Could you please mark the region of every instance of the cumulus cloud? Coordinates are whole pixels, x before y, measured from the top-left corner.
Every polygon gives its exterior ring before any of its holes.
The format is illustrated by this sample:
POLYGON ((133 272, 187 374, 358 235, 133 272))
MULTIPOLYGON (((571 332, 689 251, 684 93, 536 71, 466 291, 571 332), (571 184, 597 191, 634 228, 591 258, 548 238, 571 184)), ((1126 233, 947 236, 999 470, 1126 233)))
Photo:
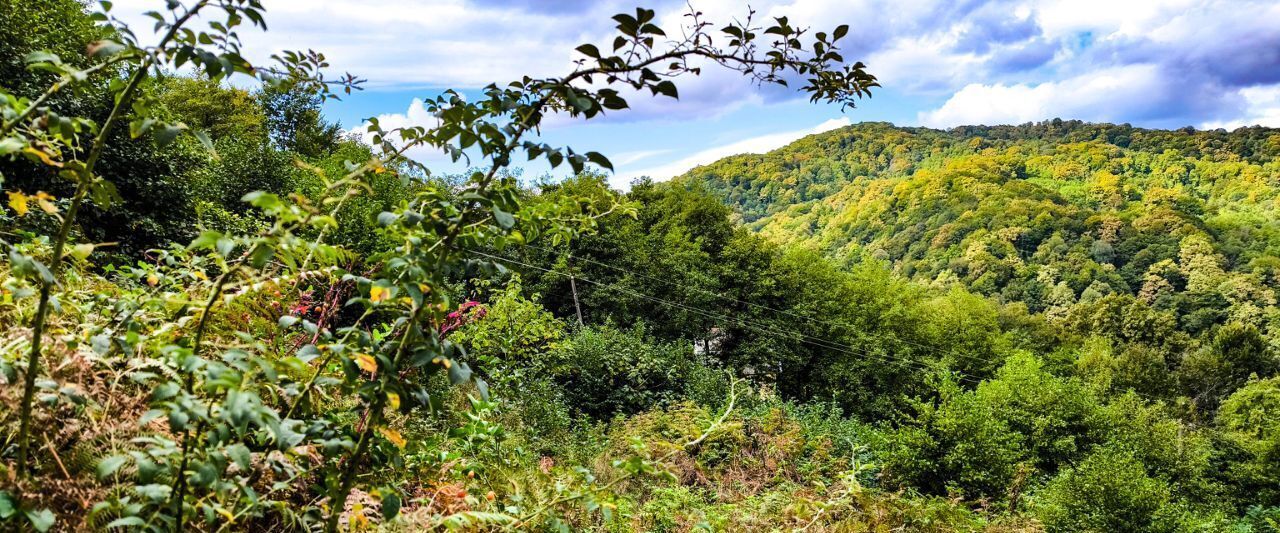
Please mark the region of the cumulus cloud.
MULTIPOLYGON (((842 46, 847 60, 864 60, 889 92, 940 104, 917 114, 921 124, 991 123, 1060 117, 1126 122, 1170 128, 1190 124, 1230 124, 1267 119, 1270 107, 1255 92, 1280 83, 1280 2, 1272 0, 964 0, 761 0, 753 3, 760 23, 785 13, 794 25, 822 30, 845 22, 852 27, 842 46)), ((610 14, 633 9, 630 0, 384 0, 373 5, 353 0, 274 0, 268 4, 271 32, 241 31, 255 62, 281 49, 312 48, 326 52, 335 70, 352 72, 369 79, 369 88, 473 88, 526 75, 552 75, 572 69, 572 48, 583 42, 606 44, 613 31, 610 14)), ((793 90, 753 87, 734 73, 712 68, 699 77, 682 80, 680 100, 644 97, 633 99, 634 109, 610 114, 606 121, 681 121, 706 119, 799 97, 793 90)), ((718 23, 741 18, 747 10, 740 0, 693 0, 693 7, 718 23)), ((686 22, 684 0, 649 1, 663 27, 673 29, 686 22)), ((155 8, 155 0, 117 0, 115 12, 142 29, 150 26, 142 11, 155 8)))
POLYGON ((626 188, 632 180, 642 177, 649 177, 659 181, 672 178, 698 166, 709 164, 729 156, 752 153, 756 154, 763 153, 780 148, 805 136, 828 131, 850 125, 851 121, 846 117, 825 121, 811 128, 752 137, 703 150, 677 160, 662 165, 632 170, 619 167, 619 173, 611 180, 613 187, 626 188))
MULTIPOLYGON (((346 0, 276 0, 268 3, 267 21, 270 31, 265 33, 247 28, 240 32, 253 61, 266 62, 270 54, 287 49, 315 49, 325 53, 336 71, 349 71, 369 80, 370 88, 423 86, 472 88, 495 82, 506 82, 525 74, 548 75, 571 68, 571 51, 574 46, 599 35, 608 28, 608 17, 621 2, 584 2, 579 9, 558 11, 512 9, 498 2, 471 2, 464 0, 383 0, 375 3, 346 0)), ((157 8, 156 0, 116 0, 114 12, 136 28, 150 28, 152 21, 140 13, 157 8)))
MULTIPOLYGON (((414 98, 403 113, 389 113, 379 114, 376 118, 383 131, 391 131, 395 129, 420 126, 430 128, 439 124, 439 120, 426 109, 426 104, 422 99, 414 98)), ((444 166, 452 170, 457 170, 450 156, 442 151, 428 146, 418 146, 408 150, 406 155, 410 158, 429 166, 444 166)), ((373 145, 373 135, 367 130, 370 123, 367 121, 350 131, 360 136, 368 144, 373 145)), ((394 144, 398 139, 393 133, 389 138, 394 144)))
POLYGON ((955 93, 938 109, 919 113, 918 120, 921 125, 943 128, 971 124, 1015 124, 1062 116, 1093 121, 1175 122, 1181 119, 1186 107, 1194 105, 1194 95, 1173 90, 1162 76, 1159 66, 1147 64, 1111 68, 1058 81, 1035 84, 972 84, 955 93))
POLYGON ((1209 121, 1200 126, 1204 129, 1214 129, 1219 128, 1232 129, 1248 126, 1260 126, 1280 128, 1280 84, 1269 86, 1250 87, 1239 91, 1239 95, 1244 99, 1246 110, 1242 118, 1222 121, 1209 121))
MULTIPOLYGON (((988 80, 972 81, 955 91, 939 107, 917 113, 920 124, 941 127, 969 124, 1017 123, 1058 117, 1165 127, 1205 124, 1239 124, 1271 120, 1266 88, 1280 82, 1280 25, 1280 3, 1258 1, 1174 0, 1150 2, 1114 2, 1110 0, 1046 0, 1029 6, 1042 32, 1033 41, 1057 44, 1051 60, 1043 63, 1049 67, 1028 75, 1029 81, 1013 81, 992 70, 988 80)), ((1040 55, 1031 65, 1046 57, 1046 49, 1025 43, 1028 53, 1040 55)), ((987 68, 1010 64, 998 60, 984 63, 987 68)))

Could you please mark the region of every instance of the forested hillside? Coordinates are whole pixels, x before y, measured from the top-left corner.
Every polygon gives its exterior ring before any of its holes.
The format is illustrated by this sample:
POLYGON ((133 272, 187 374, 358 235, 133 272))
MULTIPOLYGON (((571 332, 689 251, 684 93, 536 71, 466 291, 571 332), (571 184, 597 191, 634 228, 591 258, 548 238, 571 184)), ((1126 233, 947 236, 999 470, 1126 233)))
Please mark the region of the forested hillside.
POLYGON ((372 120, 364 138, 344 132, 323 115, 324 104, 361 87, 359 77, 332 75, 318 52, 281 53, 267 66, 242 58, 237 32, 262 31, 271 13, 253 0, 174 1, 157 14, 154 39, 136 39, 110 11, 68 0, 0 2, 0 399, 0 529, 8 531, 703 531, 1280 532, 1280 367, 1276 339, 1274 217, 1280 136, 1267 129, 1188 133, 1066 123, 937 131, 864 124, 808 138, 770 155, 729 158, 670 183, 639 180, 626 193, 608 188, 608 156, 551 145, 536 136, 544 116, 586 121, 629 106, 618 86, 665 98, 700 68, 682 59, 708 58, 760 85, 811 75, 801 94, 848 107, 878 88, 875 77, 837 52, 848 26, 810 34, 779 19, 755 22, 780 39, 760 42, 748 22, 660 29, 651 10, 616 15, 616 41, 581 46, 569 74, 487 87, 477 99, 447 92, 423 104, 440 124, 387 129, 372 120), (476 165, 461 175, 442 175, 404 156, 413 148, 435 149, 476 165), (520 181, 513 165, 532 159, 572 170, 571 177, 520 181))
POLYGON ((1003 302, 1022 302, 1032 312, 1058 316, 1108 295, 1127 295, 1177 318, 1177 329, 1196 337, 1230 321, 1269 331, 1275 326, 1275 290, 1280 262, 1280 130, 1247 127, 1235 131, 1147 130, 1123 126, 1056 121, 1019 126, 967 127, 946 131, 864 124, 809 137, 769 154, 737 156, 692 171, 681 182, 700 185, 738 211, 748 226, 777 242, 802 244, 844 261, 883 260, 897 273, 921 283, 943 287, 956 284, 1003 302))

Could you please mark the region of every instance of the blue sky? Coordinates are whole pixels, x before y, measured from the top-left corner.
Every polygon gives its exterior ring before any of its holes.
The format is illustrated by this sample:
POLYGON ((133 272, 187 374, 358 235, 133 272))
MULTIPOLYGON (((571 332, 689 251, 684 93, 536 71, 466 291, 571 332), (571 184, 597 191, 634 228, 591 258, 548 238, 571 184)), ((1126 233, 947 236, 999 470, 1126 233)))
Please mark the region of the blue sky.
MULTIPOLYGON (((790 0, 751 2, 761 16, 788 15, 794 24, 826 30, 844 22, 852 28, 843 46, 846 59, 863 61, 885 86, 854 109, 809 104, 801 95, 775 89, 763 90, 730 73, 708 69, 703 76, 681 82, 681 100, 636 98, 631 109, 585 125, 558 121, 543 131, 545 142, 606 153, 618 168, 613 182, 620 186, 641 174, 663 179, 724 156, 773 149, 805 135, 864 120, 943 128, 966 124, 1009 124, 1059 117, 1157 127, 1231 128, 1255 124, 1280 127, 1280 1, 1222 0, 790 0)), ((326 52, 336 71, 349 71, 369 80, 366 90, 327 107, 327 116, 354 130, 368 117, 378 116, 385 126, 430 122, 415 98, 427 98, 448 87, 472 92, 487 83, 570 71, 573 47, 585 42, 604 43, 612 34, 611 14, 634 9, 635 0, 267 0, 269 34, 242 33, 251 59, 260 60, 277 50, 310 48, 326 52)), ((692 0, 693 6, 718 23, 746 14, 745 3, 725 0, 692 0)), ((664 28, 677 27, 687 7, 683 1, 660 0, 641 3, 656 10, 664 28)), ((162 7, 162 0, 119 0, 114 11, 128 20, 142 21, 128 14, 162 7)), ((436 154, 421 152, 413 155, 442 172, 459 170, 436 154)), ((546 167, 531 167, 526 175, 545 173, 546 167)))

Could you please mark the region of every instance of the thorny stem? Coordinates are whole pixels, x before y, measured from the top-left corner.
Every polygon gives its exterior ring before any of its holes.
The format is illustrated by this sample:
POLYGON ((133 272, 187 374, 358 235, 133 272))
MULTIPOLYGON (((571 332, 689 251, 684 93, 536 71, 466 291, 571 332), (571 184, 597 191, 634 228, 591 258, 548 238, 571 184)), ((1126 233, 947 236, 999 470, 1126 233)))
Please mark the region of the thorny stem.
POLYGON ((372 439, 372 430, 380 421, 380 413, 382 409, 384 395, 379 394, 371 406, 374 413, 368 426, 361 432, 359 441, 356 448, 348 458, 342 474, 341 481, 335 492, 330 498, 330 511, 325 530, 330 533, 337 533, 340 516, 344 511, 347 497, 355 481, 356 467, 357 462, 366 452, 372 439))
MULTIPOLYGON (((183 506, 187 484, 186 469, 189 463, 191 447, 203 429, 203 422, 199 422, 193 432, 184 431, 182 445, 182 458, 175 476, 175 486, 172 492, 174 512, 177 521, 175 531, 181 531, 184 518, 184 511, 183 506)), ((199 358, 208 320, 227 281, 239 268, 239 264, 230 268, 220 275, 203 308, 196 329, 192 351, 192 358, 199 358)), ((194 385, 194 372, 189 372, 186 377, 184 387, 187 394, 192 394, 194 385)))
POLYGON ((35 385, 35 378, 39 369, 42 339, 48 313, 52 287, 56 281, 62 267, 62 256, 74 217, 88 191, 89 181, 82 175, 72 202, 64 218, 55 242, 50 270, 53 280, 46 280, 41 286, 40 298, 32 327, 33 332, 32 345, 24 378, 24 383, 18 439, 17 472, 19 478, 24 477, 28 472, 29 437, 35 385))
MULTIPOLYGON (((42 338, 47 318, 52 289, 61 270, 65 246, 77 213, 94 180, 93 171, 103 151, 107 136, 120 117, 124 108, 128 103, 153 64, 153 60, 149 57, 140 64, 116 100, 110 113, 92 142, 92 148, 83 168, 80 172, 77 189, 70 206, 62 221, 54 247, 49 270, 53 279, 42 284, 36 315, 33 319, 33 339, 24 381, 24 389, 21 409, 17 463, 17 475, 22 478, 29 473, 27 462, 29 448, 31 415, 35 384, 35 377, 39 368, 42 338)), ((175 21, 157 46, 162 49, 176 34, 179 28, 207 4, 209 0, 203 0, 195 5, 175 21)))
MULTIPOLYGON (((346 458, 340 483, 335 493, 330 496, 330 512, 326 528, 329 533, 336 533, 340 516, 345 509, 345 504, 355 480, 356 466, 367 450, 371 441, 374 429, 380 424, 386 396, 379 387, 375 392, 375 396, 368 408, 367 424, 360 430, 360 436, 356 449, 346 458)), ((400 359, 406 345, 410 342, 414 328, 408 327, 400 342, 392 366, 396 366, 400 359)), ((414 310, 409 323, 413 325, 421 308, 414 310)))
MULTIPOLYGON (((387 395, 379 388, 375 390, 376 395, 366 411, 369 415, 366 424, 360 431, 360 439, 355 450, 347 457, 338 491, 329 498, 331 507, 326 530, 330 533, 336 533, 340 515, 345 509, 345 504, 355 479, 356 466, 368 449, 374 429, 380 424, 387 395)), ((416 307, 411 313, 404 335, 400 341, 392 361, 392 368, 396 367, 401 359, 407 345, 411 342, 415 329, 411 324, 416 324, 423 307, 416 307)))

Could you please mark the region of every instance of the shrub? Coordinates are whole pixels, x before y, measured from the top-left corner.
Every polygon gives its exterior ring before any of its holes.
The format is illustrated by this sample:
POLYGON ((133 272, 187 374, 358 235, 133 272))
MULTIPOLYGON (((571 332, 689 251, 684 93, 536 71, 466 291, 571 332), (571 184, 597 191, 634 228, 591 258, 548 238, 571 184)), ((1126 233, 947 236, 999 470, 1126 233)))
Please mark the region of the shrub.
POLYGON ((647 340, 642 325, 626 330, 605 326, 584 328, 568 339, 553 355, 556 365, 552 372, 564 389, 567 401, 578 410, 600 419, 620 414, 632 414, 674 401, 682 397, 685 388, 683 378, 695 364, 691 346, 669 343, 654 343, 647 340))
POLYGON ((1216 420, 1223 432, 1224 450, 1234 450, 1236 457, 1229 457, 1222 469, 1224 477, 1239 500, 1252 505, 1280 506, 1280 377, 1251 382, 1238 390, 1223 402, 1216 420))
POLYGON ((1050 529, 1056 531, 1104 531, 1120 533, 1149 531, 1157 513, 1170 499, 1169 487, 1162 481, 1148 476, 1142 464, 1129 454, 1107 447, 1096 451, 1075 467, 1063 472, 1048 485, 1037 503, 1038 514, 1050 529))

